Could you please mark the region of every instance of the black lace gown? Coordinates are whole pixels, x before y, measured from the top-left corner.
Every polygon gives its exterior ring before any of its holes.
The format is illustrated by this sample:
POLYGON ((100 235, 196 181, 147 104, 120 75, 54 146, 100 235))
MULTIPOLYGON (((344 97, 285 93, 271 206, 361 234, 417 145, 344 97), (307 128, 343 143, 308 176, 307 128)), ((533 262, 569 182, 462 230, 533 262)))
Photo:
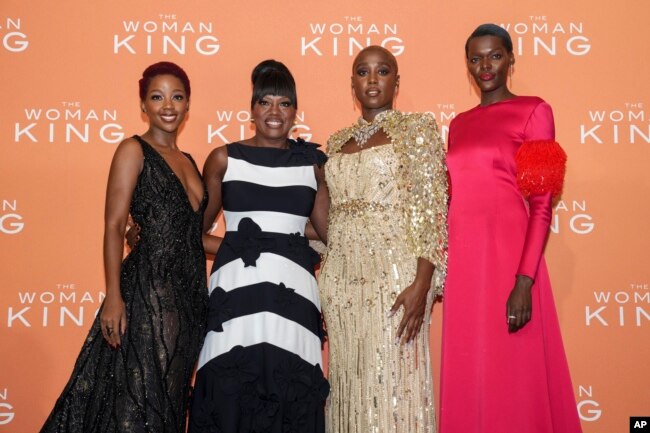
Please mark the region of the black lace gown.
POLYGON ((207 202, 206 192, 197 211, 192 208, 182 184, 161 155, 139 137, 135 136, 142 146, 144 165, 134 192, 130 210, 133 218, 141 227, 140 241, 121 264, 121 292, 126 305, 128 327, 119 350, 111 349, 102 336, 98 315, 82 348, 69 381, 40 433, 68 432, 81 433, 107 432, 150 433, 184 433, 190 383, 197 358, 204 339, 207 305, 205 257, 201 239, 202 216, 207 202))

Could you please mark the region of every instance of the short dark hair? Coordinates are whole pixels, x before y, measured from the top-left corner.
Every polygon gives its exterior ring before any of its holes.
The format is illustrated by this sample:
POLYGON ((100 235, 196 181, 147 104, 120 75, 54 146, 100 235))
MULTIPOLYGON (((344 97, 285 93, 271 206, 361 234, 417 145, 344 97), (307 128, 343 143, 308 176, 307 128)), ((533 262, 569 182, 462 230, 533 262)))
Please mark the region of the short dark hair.
POLYGON ((297 109, 297 97, 295 81, 289 69, 282 63, 273 59, 269 59, 261 62, 255 67, 252 73, 251 78, 253 89, 251 101, 251 109, 258 102, 268 95, 282 96, 287 97, 290 101, 292 106, 297 109))
POLYGON ((362 54, 369 51, 379 51, 384 53, 389 59, 395 68, 395 75, 398 75, 399 69, 396 57, 387 49, 381 46, 377 45, 369 45, 361 50, 356 56, 353 61, 352 65, 353 71, 354 76, 354 68, 358 59, 359 59, 362 54))
POLYGON ((179 79, 183 85, 188 99, 190 98, 191 92, 190 81, 185 71, 179 66, 171 62, 166 62, 162 61, 149 66, 142 72, 142 77, 139 81, 139 95, 141 100, 145 100, 148 88, 152 79, 157 76, 162 75, 172 75, 179 79))
POLYGON ((493 36, 497 37, 501 39, 503 45, 509 54, 513 52, 513 45, 512 40, 507 30, 502 27, 495 24, 490 23, 486 23, 481 25, 476 28, 468 38, 465 45, 465 53, 467 58, 468 56, 469 42, 473 39, 478 37, 487 36, 493 36))

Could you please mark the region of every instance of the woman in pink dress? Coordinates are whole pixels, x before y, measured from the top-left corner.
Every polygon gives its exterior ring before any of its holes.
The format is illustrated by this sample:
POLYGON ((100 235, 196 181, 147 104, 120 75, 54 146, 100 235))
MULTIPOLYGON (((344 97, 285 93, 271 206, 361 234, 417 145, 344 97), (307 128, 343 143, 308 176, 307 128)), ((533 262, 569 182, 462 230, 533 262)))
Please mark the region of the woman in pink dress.
POLYGON ((562 185, 566 156, 555 140, 553 115, 550 106, 538 97, 516 96, 507 88, 507 78, 515 62, 510 35, 500 26, 489 24, 477 27, 466 43, 467 68, 481 91, 481 105, 457 116, 450 126, 448 164, 451 182, 451 198, 449 212, 449 264, 444 303, 442 354, 440 433, 573 433, 581 431, 576 406, 546 265, 542 256, 550 225, 553 199, 559 195, 562 185))

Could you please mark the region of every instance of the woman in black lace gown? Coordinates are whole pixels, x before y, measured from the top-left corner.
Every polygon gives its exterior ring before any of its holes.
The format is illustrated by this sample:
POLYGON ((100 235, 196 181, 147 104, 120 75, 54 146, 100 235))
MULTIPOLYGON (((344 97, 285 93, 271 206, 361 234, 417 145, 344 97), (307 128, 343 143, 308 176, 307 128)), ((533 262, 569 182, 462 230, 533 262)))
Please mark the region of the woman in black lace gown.
POLYGON ((104 259, 106 278, 106 298, 83 346, 70 379, 41 431, 45 433, 75 432, 184 433, 189 385, 204 336, 207 300, 205 261, 201 230, 207 194, 198 170, 190 155, 182 153, 176 145, 177 132, 189 108, 190 86, 186 73, 174 63, 160 62, 146 69, 140 82, 141 106, 151 125, 145 134, 124 140, 116 150, 109 174, 105 214, 104 259), (139 242, 122 263, 124 231, 129 212, 142 229, 139 242))

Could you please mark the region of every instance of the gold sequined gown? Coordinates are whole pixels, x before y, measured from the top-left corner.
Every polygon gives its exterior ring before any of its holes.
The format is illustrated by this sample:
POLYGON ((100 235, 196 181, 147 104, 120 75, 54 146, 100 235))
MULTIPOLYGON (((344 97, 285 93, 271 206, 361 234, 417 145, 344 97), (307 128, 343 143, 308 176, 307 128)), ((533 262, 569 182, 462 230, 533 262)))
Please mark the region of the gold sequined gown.
MULTIPOLYGON (((402 309, 390 318, 388 313, 398 294, 414 281, 418 256, 408 246, 406 224, 402 209, 406 190, 400 189, 397 173, 401 166, 394 142, 348 155, 334 151, 325 167, 331 202, 328 236, 328 248, 319 279, 323 312, 327 326, 329 346, 329 377, 331 392, 326 408, 326 432, 333 433, 435 432, 435 417, 429 349, 429 313, 425 318, 425 323, 414 341, 406 345, 396 344, 396 334, 402 315, 402 309)), ((436 289, 429 291, 426 312, 430 311, 436 289)))

